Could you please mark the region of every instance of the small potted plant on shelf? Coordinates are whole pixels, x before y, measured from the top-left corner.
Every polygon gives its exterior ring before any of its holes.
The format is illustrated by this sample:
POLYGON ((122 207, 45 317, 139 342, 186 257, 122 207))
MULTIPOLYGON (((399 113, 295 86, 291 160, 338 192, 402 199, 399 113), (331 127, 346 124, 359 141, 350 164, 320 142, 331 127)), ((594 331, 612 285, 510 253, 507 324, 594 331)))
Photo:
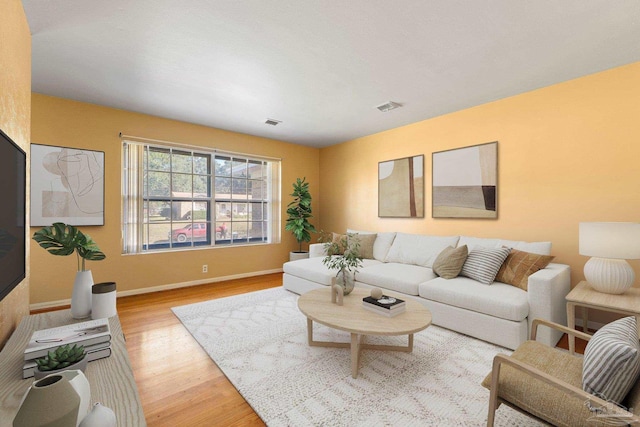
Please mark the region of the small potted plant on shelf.
POLYGON ((34 233, 33 238, 39 245, 53 255, 64 256, 70 255, 75 252, 77 256, 78 269, 74 283, 71 301, 71 313, 74 319, 80 319, 88 317, 91 311, 91 288, 93 284, 93 279, 91 271, 86 269, 85 260, 95 261, 104 260, 106 256, 90 236, 84 233, 74 226, 58 222, 43 228, 34 233))
POLYGON ((85 370, 87 363, 86 353, 83 345, 72 345, 67 344, 59 347, 52 351, 49 351, 47 355, 43 357, 35 359, 36 365, 36 369, 34 374, 36 380, 44 377, 50 374, 71 369, 85 370))
POLYGON ((331 270, 337 270, 336 277, 336 283, 343 288, 343 294, 348 295, 353 289, 355 285, 355 274, 362 265, 362 260, 359 255, 360 243, 356 235, 350 233, 328 241, 325 237, 325 249, 327 254, 322 261, 324 265, 331 270))
POLYGON ((312 198, 309 189, 309 184, 304 177, 303 179, 298 178, 293 185, 293 191, 290 195, 295 199, 287 205, 287 217, 285 230, 291 231, 299 245, 299 251, 290 252, 290 261, 308 257, 308 252, 302 250, 302 243, 311 241, 311 233, 316 233, 316 229, 309 221, 312 211, 311 204, 312 198))

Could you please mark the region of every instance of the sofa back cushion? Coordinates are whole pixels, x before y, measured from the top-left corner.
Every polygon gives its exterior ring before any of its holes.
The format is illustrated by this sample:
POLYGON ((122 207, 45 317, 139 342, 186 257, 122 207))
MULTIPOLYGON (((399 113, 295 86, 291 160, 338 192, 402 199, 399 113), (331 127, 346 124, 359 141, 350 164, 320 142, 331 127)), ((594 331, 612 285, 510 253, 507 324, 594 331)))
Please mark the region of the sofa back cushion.
POLYGON ((392 245, 386 257, 385 262, 393 262, 397 263, 417 265, 431 268, 435 259, 443 250, 449 246, 456 246, 459 238, 458 236, 434 236, 413 234, 401 233, 397 233, 392 245))
POLYGON ((516 241, 500 239, 481 238, 466 236, 461 236, 458 242, 458 246, 467 245, 469 251, 473 250, 475 247, 494 248, 500 248, 504 246, 521 251, 542 255, 551 255, 551 242, 532 242, 516 241))

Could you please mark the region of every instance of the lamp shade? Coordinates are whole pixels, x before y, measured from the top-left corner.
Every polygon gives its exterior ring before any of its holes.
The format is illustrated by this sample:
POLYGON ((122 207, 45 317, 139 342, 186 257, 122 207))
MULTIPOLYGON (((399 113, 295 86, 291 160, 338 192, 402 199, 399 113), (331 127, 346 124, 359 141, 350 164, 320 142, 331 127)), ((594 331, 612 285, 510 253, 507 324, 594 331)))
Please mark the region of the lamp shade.
POLYGON ((620 222, 584 222, 579 224, 579 253, 582 255, 601 258, 616 259, 640 259, 640 223, 620 222))

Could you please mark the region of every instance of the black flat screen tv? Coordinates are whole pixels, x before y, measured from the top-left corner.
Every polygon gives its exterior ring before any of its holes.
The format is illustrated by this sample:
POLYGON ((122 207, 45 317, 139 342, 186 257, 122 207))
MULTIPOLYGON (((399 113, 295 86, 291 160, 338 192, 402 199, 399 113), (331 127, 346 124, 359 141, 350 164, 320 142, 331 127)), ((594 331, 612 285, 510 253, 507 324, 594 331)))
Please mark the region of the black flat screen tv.
POLYGON ((25 277, 25 255, 26 239, 25 235, 26 207, 26 153, 4 133, 0 129, 0 300, 4 299, 25 277))

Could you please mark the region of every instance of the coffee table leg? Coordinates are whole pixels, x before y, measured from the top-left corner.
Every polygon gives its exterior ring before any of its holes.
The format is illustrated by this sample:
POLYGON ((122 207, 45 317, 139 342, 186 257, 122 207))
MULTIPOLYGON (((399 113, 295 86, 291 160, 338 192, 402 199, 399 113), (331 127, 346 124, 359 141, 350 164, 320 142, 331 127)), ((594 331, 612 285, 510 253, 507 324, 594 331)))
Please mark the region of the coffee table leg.
POLYGON ((409 334, 408 339, 408 352, 412 352, 414 339, 414 334, 409 334))
POLYGON ((308 339, 308 345, 310 345, 311 347, 313 340, 313 321, 309 318, 307 318, 308 339))
POLYGON ((361 334, 351 333, 351 363, 352 377, 355 379, 358 375, 359 364, 361 344, 361 334))

